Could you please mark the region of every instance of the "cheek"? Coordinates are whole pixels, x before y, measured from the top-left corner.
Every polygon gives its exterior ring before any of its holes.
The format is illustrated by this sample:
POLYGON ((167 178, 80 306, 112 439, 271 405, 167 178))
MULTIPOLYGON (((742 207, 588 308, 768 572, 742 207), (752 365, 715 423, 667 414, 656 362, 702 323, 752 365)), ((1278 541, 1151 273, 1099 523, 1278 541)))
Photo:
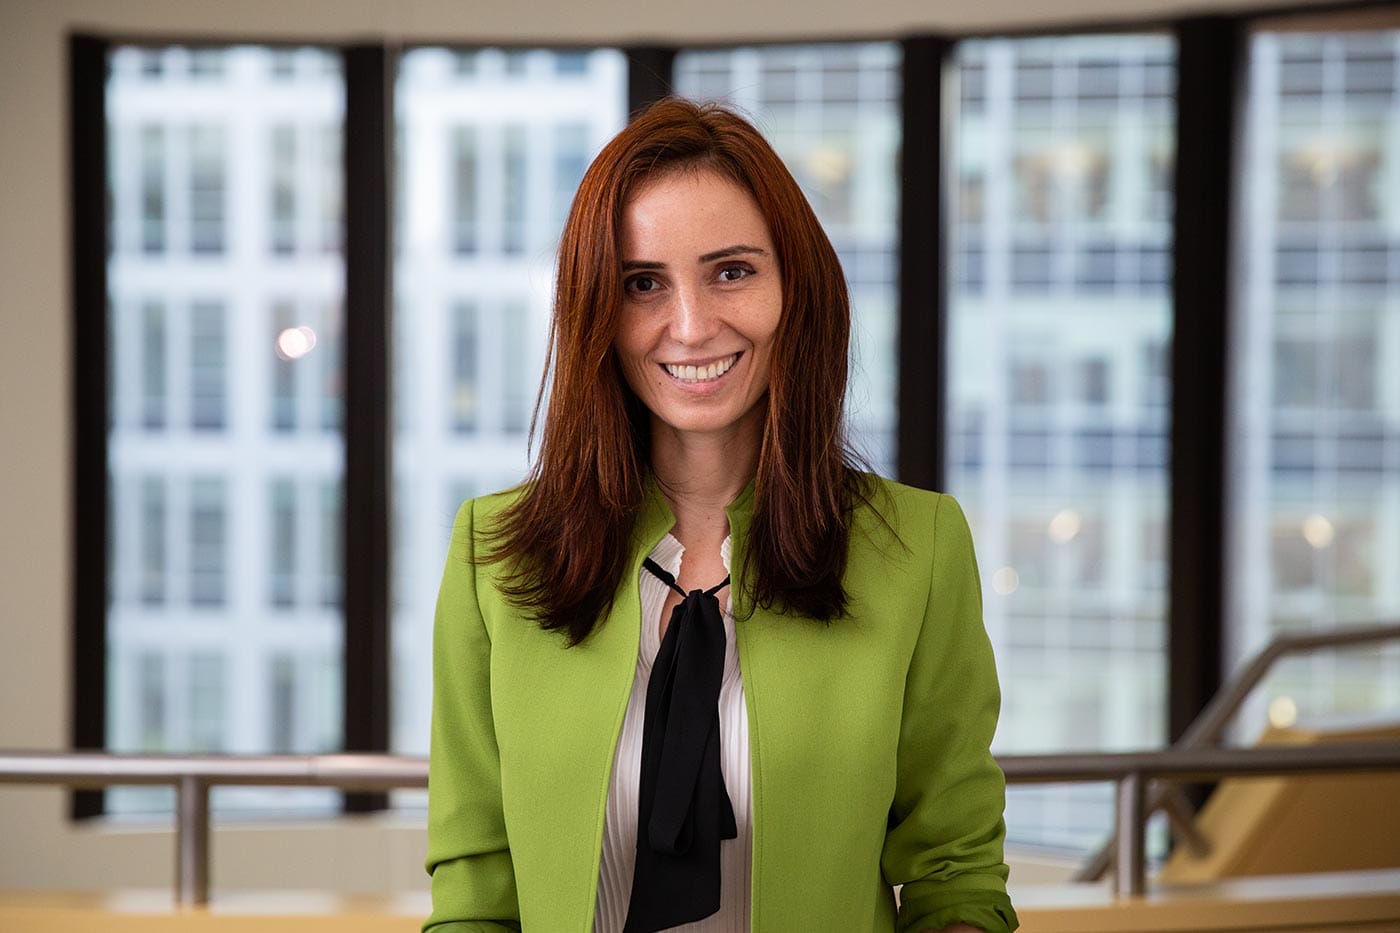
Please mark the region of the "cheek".
POLYGON ((755 323, 754 336, 754 342, 766 352, 770 351, 776 341, 782 311, 781 294, 774 294, 764 307, 764 312, 755 323))
POLYGON ((640 391, 650 373, 646 355, 650 347, 643 334, 634 329, 623 328, 614 341, 614 351, 620 363, 624 377, 634 391, 640 391))
POLYGON ((625 365, 629 365, 637 357, 645 352, 645 337, 642 333, 638 323, 624 312, 619 324, 613 343, 614 349, 625 365))

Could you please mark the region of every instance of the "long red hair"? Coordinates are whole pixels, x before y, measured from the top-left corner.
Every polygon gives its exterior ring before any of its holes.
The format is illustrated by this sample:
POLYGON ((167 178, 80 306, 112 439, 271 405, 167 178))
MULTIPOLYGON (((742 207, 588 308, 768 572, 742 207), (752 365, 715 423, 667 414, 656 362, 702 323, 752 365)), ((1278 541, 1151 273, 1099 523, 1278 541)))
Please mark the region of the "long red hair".
POLYGON ((542 423, 543 383, 530 432, 541 428, 538 453, 523 491, 487 533, 492 545, 484 560, 506 562, 503 592, 547 629, 564 631, 571 645, 581 642, 607 612, 629 566, 635 521, 643 503, 650 456, 650 415, 627 385, 612 347, 623 297, 619 231, 629 194, 648 178, 684 167, 717 171, 750 192, 768 224, 781 274, 783 306, 775 340, 749 536, 734 607, 763 605, 826 622, 845 615, 847 598, 843 585, 852 502, 867 497, 865 478, 845 441, 844 416, 850 317, 847 286, 836 254, 796 181, 753 125, 723 106, 670 98, 651 105, 605 146, 589 167, 574 198, 560 245, 546 382, 553 376, 542 423))

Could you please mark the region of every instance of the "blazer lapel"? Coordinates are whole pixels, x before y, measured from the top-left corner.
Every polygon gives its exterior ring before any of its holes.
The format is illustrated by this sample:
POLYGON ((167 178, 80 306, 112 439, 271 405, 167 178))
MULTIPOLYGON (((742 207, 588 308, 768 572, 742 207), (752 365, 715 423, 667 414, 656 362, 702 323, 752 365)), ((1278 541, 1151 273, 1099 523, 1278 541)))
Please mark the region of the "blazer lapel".
POLYGON ((500 732, 517 740, 501 746, 503 769, 508 761, 517 775, 504 786, 521 788, 521 799, 507 802, 507 809, 524 817, 510 828, 518 877, 549 878, 549 922, 554 929, 589 929, 598 880, 606 806, 615 748, 634 681, 639 648, 641 608, 639 586, 641 561, 674 524, 674 516, 652 483, 636 526, 631 559, 609 614, 581 645, 565 649, 559 635, 520 625, 525 642, 519 651, 497 652, 498 666, 492 673, 498 684, 508 683, 512 701, 502 705, 513 722, 500 732), (527 844, 514 845, 519 833, 529 836, 527 844))

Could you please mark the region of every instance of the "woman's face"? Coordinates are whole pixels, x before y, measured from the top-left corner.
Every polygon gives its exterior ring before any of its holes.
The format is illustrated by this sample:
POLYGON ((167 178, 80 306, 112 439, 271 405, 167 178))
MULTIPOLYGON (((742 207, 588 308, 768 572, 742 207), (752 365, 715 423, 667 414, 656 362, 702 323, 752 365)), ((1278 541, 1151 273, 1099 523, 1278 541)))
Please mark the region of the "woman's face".
POLYGON ((768 389, 771 351, 782 308, 780 271, 767 225, 750 193, 715 171, 701 168, 666 172, 635 189, 623 207, 621 237, 624 298, 615 345, 627 383, 660 423, 679 433, 721 434, 761 426, 762 412, 759 403, 768 389))

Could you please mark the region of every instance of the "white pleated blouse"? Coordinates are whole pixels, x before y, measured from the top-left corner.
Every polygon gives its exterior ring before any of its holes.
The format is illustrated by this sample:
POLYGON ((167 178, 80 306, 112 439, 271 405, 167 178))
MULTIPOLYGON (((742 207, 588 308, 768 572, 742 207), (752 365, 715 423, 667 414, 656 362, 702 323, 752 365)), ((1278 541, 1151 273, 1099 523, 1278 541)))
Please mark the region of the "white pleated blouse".
MULTIPOLYGON (((635 677, 615 755, 607 803, 594 929, 595 933, 621 933, 625 924, 635 864, 641 755, 647 689, 652 666, 660 646, 659 621, 669 591, 665 584, 643 568, 640 579, 641 615, 640 647, 635 677)), ((752 796, 746 709, 728 588, 722 601, 726 643, 724 670, 719 702, 722 774, 734 811, 738 833, 736 839, 720 841, 721 881, 721 906, 716 915, 672 929, 708 933, 748 933, 750 910, 752 796)), ((652 560, 679 579, 684 547, 669 533, 650 554, 652 560)), ((721 554, 726 570, 730 563, 730 539, 724 539, 721 554)))

